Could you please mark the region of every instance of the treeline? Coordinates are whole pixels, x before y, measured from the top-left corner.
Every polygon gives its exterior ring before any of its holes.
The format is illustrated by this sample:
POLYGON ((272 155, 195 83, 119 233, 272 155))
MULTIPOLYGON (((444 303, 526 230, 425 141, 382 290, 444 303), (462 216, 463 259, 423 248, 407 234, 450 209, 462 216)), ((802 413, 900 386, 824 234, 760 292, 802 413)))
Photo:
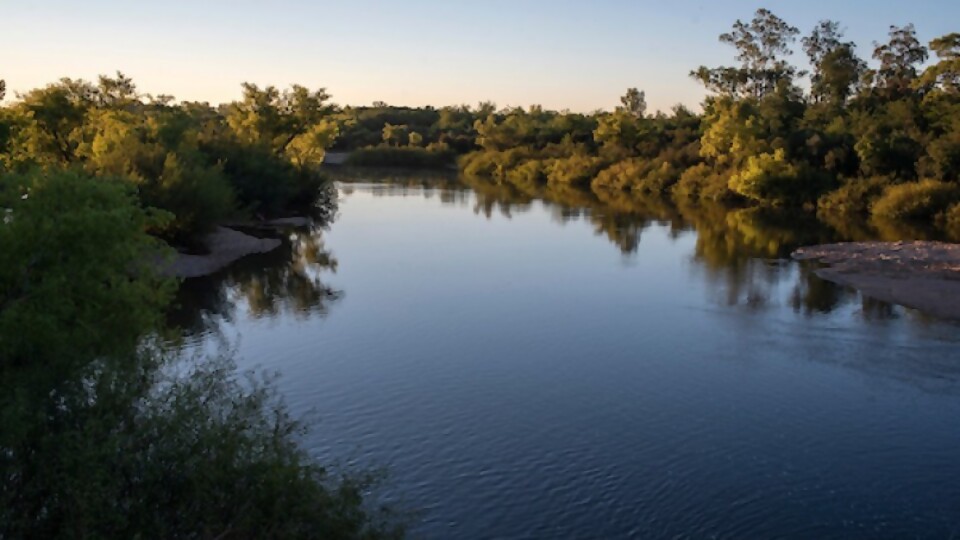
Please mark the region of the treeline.
POLYGON ((454 164, 457 156, 476 150, 476 137, 475 122, 488 116, 496 110, 492 103, 481 103, 478 107, 462 106, 437 108, 431 107, 416 108, 391 106, 380 101, 369 107, 344 107, 335 115, 341 132, 332 149, 349 153, 348 164, 366 166, 442 167, 454 164))
POLYGON ((960 33, 934 39, 928 47, 919 42, 913 26, 891 27, 887 42, 875 45, 872 65, 857 56, 855 45, 845 40, 839 22, 823 21, 802 39, 799 30, 762 8, 750 22, 737 21, 719 40, 735 49, 736 66, 700 67, 690 74, 710 91, 700 115, 679 106, 668 113, 647 114, 644 93, 631 88, 615 112, 584 115, 533 108, 498 111, 475 123, 479 150, 461 158, 463 172, 515 183, 566 184, 590 189, 666 193, 684 198, 821 209, 825 212, 871 213, 882 218, 960 221, 960 67, 960 33), (812 67, 807 74, 788 61, 798 40, 812 67), (800 86, 806 76, 809 83, 807 91, 800 86))
POLYGON ((312 90, 296 85, 287 90, 244 84, 242 99, 215 107, 205 103, 174 103, 172 97, 141 95, 132 80, 119 73, 115 77, 101 76, 96 84, 70 78, 18 96, 13 103, 0 109, 0 174, 8 174, 0 189, 29 189, 29 185, 13 186, 9 174, 70 169, 95 177, 119 179, 133 186, 143 207, 164 210, 170 218, 151 225, 155 234, 178 241, 189 241, 224 220, 255 215, 268 217, 311 205, 323 180, 317 168, 337 134, 337 124, 330 116, 334 110, 324 89, 312 90))

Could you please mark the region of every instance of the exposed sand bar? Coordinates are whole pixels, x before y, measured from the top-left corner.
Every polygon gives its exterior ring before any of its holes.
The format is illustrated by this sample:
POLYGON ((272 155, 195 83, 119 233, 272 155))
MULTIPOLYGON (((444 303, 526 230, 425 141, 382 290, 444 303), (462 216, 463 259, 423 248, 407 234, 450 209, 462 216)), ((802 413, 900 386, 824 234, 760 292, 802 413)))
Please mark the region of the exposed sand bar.
POLYGON ((859 289, 864 295, 880 300, 913 308, 938 317, 960 320, 960 244, 922 241, 907 242, 871 242, 830 244, 800 248, 791 255, 796 260, 819 260, 828 266, 815 272, 819 277, 838 284, 859 289))
POLYGON ((160 271, 164 274, 172 277, 189 278, 205 276, 215 273, 242 258, 249 255, 269 252, 281 246, 281 240, 274 238, 258 238, 226 227, 220 226, 212 233, 206 236, 203 241, 209 253, 202 255, 197 255, 177 253, 173 260, 160 271))

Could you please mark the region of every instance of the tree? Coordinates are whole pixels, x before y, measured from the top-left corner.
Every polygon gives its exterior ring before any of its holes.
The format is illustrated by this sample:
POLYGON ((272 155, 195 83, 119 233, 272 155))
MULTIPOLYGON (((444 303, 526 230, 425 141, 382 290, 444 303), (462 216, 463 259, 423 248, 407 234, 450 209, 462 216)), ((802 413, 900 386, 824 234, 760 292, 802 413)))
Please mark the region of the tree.
POLYGON ((622 109, 616 112, 602 116, 598 120, 597 127, 593 133, 594 141, 602 146, 615 147, 631 152, 635 152, 637 145, 640 141, 640 130, 637 117, 622 109))
POLYGON ((243 100, 226 106, 226 118, 229 125, 241 140, 249 144, 261 145, 279 156, 284 156, 291 142, 298 137, 306 133, 332 113, 333 109, 327 102, 330 97, 324 88, 312 91, 300 85, 293 85, 290 89, 282 91, 270 85, 262 89, 253 83, 243 83, 243 100))
POLYGON ((927 68, 917 83, 917 87, 928 90, 935 90, 945 93, 955 95, 960 94, 960 33, 952 33, 930 41, 930 48, 938 58, 938 62, 927 68))
POLYGON ((918 75, 918 66, 928 59, 928 50, 917 40, 915 28, 911 23, 903 27, 891 26, 889 32, 889 41, 884 44, 875 44, 873 57, 881 63, 875 74, 875 85, 887 99, 896 99, 908 95, 918 75))
POLYGON ((392 146, 401 146, 406 143, 407 135, 407 125, 396 125, 388 123, 384 125, 382 132, 382 138, 385 143, 392 146))
POLYGON ((400 532, 366 507, 363 500, 371 481, 368 475, 335 476, 317 464, 296 443, 304 427, 290 416, 267 379, 239 375, 228 356, 189 362, 164 350, 157 339, 174 284, 153 271, 164 249, 144 231, 165 215, 142 207, 128 183, 69 171, 36 172, 1 178, 0 207, 8 210, 0 224, 0 375, 5 385, 0 398, 0 538, 183 538, 187 537, 284 538, 318 537, 334 539, 396 537, 400 532))
POLYGON ((736 58, 741 64, 739 68, 722 67, 713 69, 702 67, 691 72, 691 76, 703 83, 709 90, 723 94, 744 97, 761 98, 770 93, 793 85, 793 80, 798 71, 783 58, 792 54, 790 46, 796 39, 800 30, 791 26, 768 10, 759 8, 749 24, 737 19, 732 31, 721 35, 719 40, 736 48, 737 52, 736 58))
POLYGON ((130 78, 118 71, 115 79, 105 75, 99 76, 96 95, 98 108, 111 108, 115 109, 126 108, 140 103, 140 96, 136 90, 136 86, 130 78))
POLYGON ((624 96, 620 99, 622 106, 617 108, 637 118, 642 118, 645 114, 647 106, 645 98, 645 92, 640 91, 636 88, 629 88, 624 96))
POLYGON ((21 161, 29 161, 42 164, 68 164, 74 161, 77 144, 76 131, 83 125, 87 111, 94 107, 96 103, 97 89, 86 81, 63 78, 58 83, 39 89, 33 90, 21 96, 14 109, 26 118, 22 136, 23 148, 19 150, 28 155, 16 158, 21 161))
POLYGON ((866 64, 855 55, 855 44, 851 42, 842 42, 843 33, 837 21, 823 20, 815 27, 810 36, 803 38, 802 42, 813 69, 811 76, 811 93, 815 102, 828 101, 835 104, 843 104, 852 93, 866 68, 866 64))
POLYGON ((423 137, 420 133, 416 132, 410 132, 408 138, 410 146, 415 147, 420 147, 423 141, 423 137))

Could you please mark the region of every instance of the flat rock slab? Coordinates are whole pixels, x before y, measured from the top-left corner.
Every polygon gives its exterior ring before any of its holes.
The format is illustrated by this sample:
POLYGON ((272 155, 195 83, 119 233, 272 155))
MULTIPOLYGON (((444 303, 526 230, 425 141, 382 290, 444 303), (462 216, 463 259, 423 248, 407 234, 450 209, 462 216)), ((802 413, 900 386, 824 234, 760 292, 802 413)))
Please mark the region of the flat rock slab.
POLYGON ((818 260, 827 266, 816 271, 817 275, 823 279, 842 285, 856 288, 866 295, 880 300, 905 306, 942 318, 960 320, 960 244, 923 241, 906 242, 870 242, 829 244, 800 248, 791 255, 795 260, 818 260))
POLYGON ((178 253, 171 263, 160 270, 163 275, 182 278, 191 278, 205 276, 215 273, 242 258, 252 254, 266 253, 278 248, 281 244, 280 239, 270 238, 257 238, 226 227, 221 226, 204 238, 203 242, 210 253, 203 255, 197 255, 178 253))

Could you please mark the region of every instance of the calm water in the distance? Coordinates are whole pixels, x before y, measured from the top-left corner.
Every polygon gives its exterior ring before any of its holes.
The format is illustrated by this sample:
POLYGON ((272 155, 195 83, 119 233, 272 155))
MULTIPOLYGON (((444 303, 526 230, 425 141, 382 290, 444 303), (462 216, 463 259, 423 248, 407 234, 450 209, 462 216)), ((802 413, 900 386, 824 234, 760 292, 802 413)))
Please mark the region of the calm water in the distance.
POLYGON ((219 279, 187 284, 194 304, 186 307, 197 343, 225 340, 238 348, 242 367, 258 366, 282 373, 279 386, 294 412, 313 412, 318 421, 305 445, 322 460, 389 468, 383 496, 421 513, 410 533, 422 538, 865 538, 948 537, 960 532, 960 326, 864 298, 815 278, 810 269, 784 259, 796 245, 870 234, 756 214, 593 200, 575 193, 555 194, 553 203, 499 186, 431 187, 354 182, 340 184, 339 214, 329 228, 277 256, 253 260, 219 279))

